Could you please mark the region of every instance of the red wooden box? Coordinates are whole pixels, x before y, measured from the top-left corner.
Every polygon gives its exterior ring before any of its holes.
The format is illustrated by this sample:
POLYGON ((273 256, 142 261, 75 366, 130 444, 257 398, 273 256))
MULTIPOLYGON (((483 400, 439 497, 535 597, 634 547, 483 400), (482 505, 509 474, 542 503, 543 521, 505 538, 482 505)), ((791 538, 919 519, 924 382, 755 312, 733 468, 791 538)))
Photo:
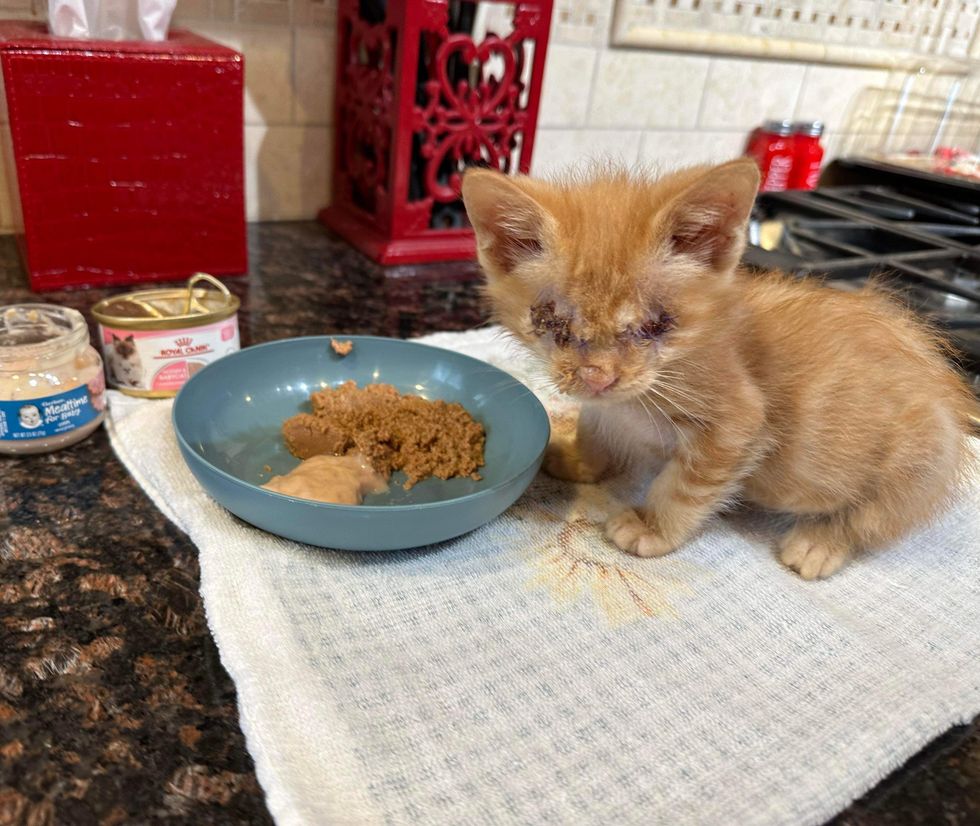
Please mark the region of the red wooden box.
POLYGON ((332 203, 319 217, 328 226, 377 261, 385 264, 473 258, 476 246, 459 197, 462 170, 470 164, 492 165, 506 172, 527 172, 530 167, 553 0, 519 0, 511 6, 489 0, 388 0, 387 4, 339 0, 332 203), (498 13, 484 32, 474 29, 483 7, 509 8, 509 21, 498 13))
POLYGON ((243 60, 241 54, 188 32, 176 31, 163 43, 70 40, 51 37, 44 25, 23 21, 0 21, 0 51, 10 128, 7 144, 8 180, 14 186, 19 238, 31 285, 36 290, 182 279, 197 271, 236 275, 247 270, 243 162, 243 60))

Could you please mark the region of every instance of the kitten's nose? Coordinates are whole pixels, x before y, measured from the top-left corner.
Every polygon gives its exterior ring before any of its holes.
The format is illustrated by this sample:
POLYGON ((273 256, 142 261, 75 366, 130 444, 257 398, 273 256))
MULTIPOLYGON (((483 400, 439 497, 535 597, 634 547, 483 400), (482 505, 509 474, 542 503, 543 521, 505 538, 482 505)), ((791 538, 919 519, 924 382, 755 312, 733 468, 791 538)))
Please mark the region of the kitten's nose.
POLYGON ((597 366, 591 365, 585 365, 578 368, 577 372, 579 377, 588 388, 594 393, 599 393, 608 388, 615 382, 616 378, 612 373, 597 366))

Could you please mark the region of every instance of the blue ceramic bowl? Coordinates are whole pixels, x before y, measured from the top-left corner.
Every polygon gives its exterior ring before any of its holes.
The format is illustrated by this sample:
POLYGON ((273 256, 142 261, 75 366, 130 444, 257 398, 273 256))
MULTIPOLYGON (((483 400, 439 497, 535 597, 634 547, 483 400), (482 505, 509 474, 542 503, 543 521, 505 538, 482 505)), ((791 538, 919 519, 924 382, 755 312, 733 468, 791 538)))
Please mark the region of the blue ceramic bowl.
POLYGON ((523 493, 539 469, 550 432, 547 413, 532 392, 508 374, 483 362, 453 352, 395 339, 353 336, 353 353, 342 359, 331 350, 328 337, 295 338, 251 347, 217 361, 192 377, 178 394, 172 412, 179 446, 191 471, 216 501, 247 522, 272 533, 312 545, 347 550, 379 551, 410 548, 443 541, 477 528, 501 514, 523 493), (271 475, 286 473, 299 462, 286 449, 279 430, 283 419, 309 409, 310 392, 352 379, 361 386, 373 382, 389 383, 401 392, 461 403, 486 429, 485 463, 481 481, 458 478, 445 481, 430 478, 405 491, 400 484, 404 476, 395 473, 388 493, 367 497, 361 507, 326 504, 275 493, 260 487, 271 475))

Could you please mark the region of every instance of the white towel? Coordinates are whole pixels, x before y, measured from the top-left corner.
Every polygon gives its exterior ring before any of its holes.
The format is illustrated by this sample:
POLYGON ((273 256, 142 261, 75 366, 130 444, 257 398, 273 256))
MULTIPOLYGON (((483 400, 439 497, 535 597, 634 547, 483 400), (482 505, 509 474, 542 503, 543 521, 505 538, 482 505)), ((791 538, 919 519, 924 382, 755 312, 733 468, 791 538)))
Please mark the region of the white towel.
MULTIPOLYGON (((186 469, 172 434, 169 402, 138 402, 113 394, 108 424, 119 457, 165 514, 190 535, 200 551, 201 587, 208 623, 237 689, 241 724, 272 814, 279 824, 602 824, 818 824, 828 819, 945 730, 980 713, 980 479, 941 521, 890 550, 859 558, 827 581, 806 583, 777 563, 766 525, 744 519, 716 521, 689 545, 663 559, 638 560, 619 553, 602 540, 600 521, 612 487, 566 485, 540 476, 521 500, 496 521, 456 541, 414 552, 353 554, 306 547, 250 528, 210 500, 186 469)), ((489 330, 431 336, 427 342, 480 357, 530 381, 530 370, 489 330)))

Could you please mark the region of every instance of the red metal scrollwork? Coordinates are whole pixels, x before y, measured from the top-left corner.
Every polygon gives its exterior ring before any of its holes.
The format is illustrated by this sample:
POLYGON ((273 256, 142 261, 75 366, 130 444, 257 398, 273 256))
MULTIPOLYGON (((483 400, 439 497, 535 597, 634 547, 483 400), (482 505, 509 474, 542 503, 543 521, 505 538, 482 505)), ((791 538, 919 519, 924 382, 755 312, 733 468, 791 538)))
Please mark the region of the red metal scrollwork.
POLYGON ((425 107, 415 107, 414 128, 424 133, 420 155, 427 159, 425 177, 427 193, 439 203, 449 203, 459 199, 460 175, 455 171, 446 183, 441 183, 436 177, 448 155, 454 162, 485 162, 504 171, 510 171, 512 153, 519 135, 526 126, 526 113, 519 104, 524 87, 520 74, 523 67, 523 48, 513 35, 505 39, 491 34, 479 45, 466 35, 456 34, 447 37, 436 52, 436 79, 424 85, 428 100, 425 107), (482 76, 484 66, 495 57, 500 59, 503 67, 499 76, 483 77, 474 87, 462 80, 453 85, 446 69, 454 55, 468 65, 476 65, 482 76))
POLYGON ((380 191, 387 189, 389 159, 393 127, 394 83, 392 33, 386 23, 371 25, 357 18, 349 20, 350 30, 342 83, 338 84, 338 107, 341 117, 341 152, 350 189, 350 197, 366 208, 373 208, 380 191))
POLYGON ((335 139, 332 204, 320 214, 322 221, 381 263, 472 258, 476 246, 459 197, 462 169, 473 163, 488 164, 506 172, 529 171, 553 0, 515 0, 509 32, 474 36, 480 6, 500 5, 489 0, 467 0, 452 4, 447 0, 338 0, 338 35, 335 116, 335 139))

